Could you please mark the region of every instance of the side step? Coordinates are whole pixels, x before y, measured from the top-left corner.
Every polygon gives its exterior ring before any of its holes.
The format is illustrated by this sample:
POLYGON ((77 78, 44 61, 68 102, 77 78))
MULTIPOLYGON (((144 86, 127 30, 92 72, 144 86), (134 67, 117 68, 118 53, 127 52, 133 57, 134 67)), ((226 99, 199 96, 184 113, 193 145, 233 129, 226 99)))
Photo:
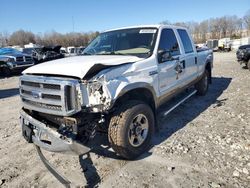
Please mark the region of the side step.
POLYGON ((180 105, 185 102, 185 101, 191 97, 196 94, 197 90, 193 90, 191 91, 182 93, 175 98, 171 99, 170 102, 166 103, 167 104, 163 106, 166 106, 170 107, 172 108, 168 108, 167 110, 164 110, 163 114, 161 115, 166 116, 180 105))

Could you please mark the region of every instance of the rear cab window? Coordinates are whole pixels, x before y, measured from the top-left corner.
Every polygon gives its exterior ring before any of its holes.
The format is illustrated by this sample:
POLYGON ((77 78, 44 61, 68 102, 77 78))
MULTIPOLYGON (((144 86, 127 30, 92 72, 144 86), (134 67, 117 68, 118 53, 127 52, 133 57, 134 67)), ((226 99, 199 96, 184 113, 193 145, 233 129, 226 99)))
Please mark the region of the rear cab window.
POLYGON ((182 42, 185 53, 193 53, 194 51, 192 43, 190 38, 186 30, 182 29, 177 29, 177 31, 180 37, 181 41, 182 42))

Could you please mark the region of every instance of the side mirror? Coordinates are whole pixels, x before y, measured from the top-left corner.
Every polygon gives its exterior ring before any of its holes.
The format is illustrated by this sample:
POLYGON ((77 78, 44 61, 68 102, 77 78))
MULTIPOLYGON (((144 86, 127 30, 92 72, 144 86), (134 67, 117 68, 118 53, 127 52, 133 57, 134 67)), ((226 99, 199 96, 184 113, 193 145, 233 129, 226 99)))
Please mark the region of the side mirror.
POLYGON ((158 62, 161 63, 165 62, 166 61, 172 60, 172 56, 170 51, 166 50, 158 50, 158 62))

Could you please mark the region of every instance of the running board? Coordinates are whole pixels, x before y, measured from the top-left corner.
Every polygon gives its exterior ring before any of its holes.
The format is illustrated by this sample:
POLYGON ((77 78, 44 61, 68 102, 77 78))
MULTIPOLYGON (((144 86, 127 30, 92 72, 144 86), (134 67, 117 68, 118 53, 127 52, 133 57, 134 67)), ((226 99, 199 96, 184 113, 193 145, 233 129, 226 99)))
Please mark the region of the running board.
POLYGON ((174 106, 170 105, 171 106, 173 106, 162 114, 164 115, 162 116, 166 116, 176 108, 183 103, 188 99, 197 93, 197 90, 193 90, 192 92, 184 96, 183 98, 179 99, 178 100, 180 101, 173 105, 174 106))

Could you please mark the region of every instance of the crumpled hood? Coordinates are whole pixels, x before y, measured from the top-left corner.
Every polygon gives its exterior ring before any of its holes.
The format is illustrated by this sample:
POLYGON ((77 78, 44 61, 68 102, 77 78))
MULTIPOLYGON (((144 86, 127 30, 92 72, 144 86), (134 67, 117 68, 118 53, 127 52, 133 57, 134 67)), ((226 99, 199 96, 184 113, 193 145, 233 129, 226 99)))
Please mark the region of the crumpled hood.
POLYGON ((85 56, 78 56, 65 58, 51 61, 33 66, 23 71, 23 74, 43 74, 60 75, 77 77, 81 79, 85 77, 91 69, 92 74, 96 70, 96 71, 100 71, 101 69, 106 68, 110 66, 114 66, 119 65, 126 63, 132 63, 143 59, 135 56, 113 55, 87 55, 85 56))

